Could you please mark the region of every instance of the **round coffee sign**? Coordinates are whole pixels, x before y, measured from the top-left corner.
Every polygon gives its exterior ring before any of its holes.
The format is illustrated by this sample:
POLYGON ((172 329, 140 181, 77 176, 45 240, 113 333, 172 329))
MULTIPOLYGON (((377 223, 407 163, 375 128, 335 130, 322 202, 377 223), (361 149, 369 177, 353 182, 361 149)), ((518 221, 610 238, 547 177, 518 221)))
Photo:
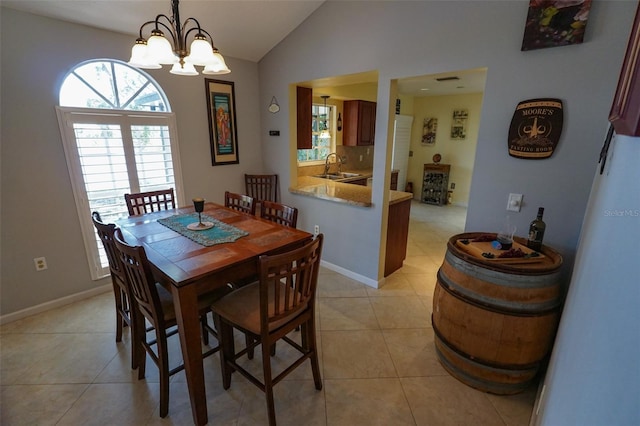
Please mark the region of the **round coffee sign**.
POLYGON ((541 159, 550 157, 558 143, 562 131, 563 119, 562 101, 558 99, 544 98, 546 99, 533 99, 520 102, 514 113, 509 130, 508 141, 509 155, 519 158, 532 159, 541 159))

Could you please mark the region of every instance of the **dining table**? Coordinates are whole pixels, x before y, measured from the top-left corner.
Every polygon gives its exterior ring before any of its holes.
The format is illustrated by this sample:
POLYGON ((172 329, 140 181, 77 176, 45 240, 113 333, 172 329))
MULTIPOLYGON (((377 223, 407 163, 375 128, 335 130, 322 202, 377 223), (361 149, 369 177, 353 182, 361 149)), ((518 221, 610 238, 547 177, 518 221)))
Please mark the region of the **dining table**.
POLYGON ((199 318, 197 303, 198 297, 230 283, 256 275, 258 271, 258 258, 263 255, 275 254, 297 248, 312 239, 313 235, 304 231, 284 226, 210 202, 205 202, 201 219, 191 206, 154 212, 121 219, 117 221, 127 243, 144 247, 155 278, 159 283, 172 292, 193 418, 195 425, 202 425, 208 422, 199 318), (198 229, 198 222, 213 225, 210 229, 198 229))

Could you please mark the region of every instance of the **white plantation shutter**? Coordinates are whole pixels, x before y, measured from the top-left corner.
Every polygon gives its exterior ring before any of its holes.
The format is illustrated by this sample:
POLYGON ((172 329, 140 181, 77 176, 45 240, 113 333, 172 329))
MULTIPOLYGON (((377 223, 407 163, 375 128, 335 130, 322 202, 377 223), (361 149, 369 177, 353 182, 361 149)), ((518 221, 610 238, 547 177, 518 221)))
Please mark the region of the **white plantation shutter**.
POLYGON ((182 205, 183 197, 175 117, 170 111, 169 103, 160 87, 149 75, 121 61, 98 59, 80 63, 66 75, 60 90, 60 106, 56 107, 64 148, 92 278, 99 279, 109 274, 108 261, 91 220, 91 212, 98 211, 104 222, 111 223, 128 214, 123 194, 174 188, 178 205, 182 205))
POLYGON ((149 191, 171 187, 175 189, 178 203, 182 203, 182 185, 176 174, 179 167, 174 118, 171 113, 154 113, 150 115, 120 111, 104 111, 94 114, 72 108, 56 107, 62 132, 65 152, 93 279, 97 279, 108 275, 108 261, 91 220, 91 213, 98 210, 104 222, 110 223, 128 215, 123 194, 149 191))

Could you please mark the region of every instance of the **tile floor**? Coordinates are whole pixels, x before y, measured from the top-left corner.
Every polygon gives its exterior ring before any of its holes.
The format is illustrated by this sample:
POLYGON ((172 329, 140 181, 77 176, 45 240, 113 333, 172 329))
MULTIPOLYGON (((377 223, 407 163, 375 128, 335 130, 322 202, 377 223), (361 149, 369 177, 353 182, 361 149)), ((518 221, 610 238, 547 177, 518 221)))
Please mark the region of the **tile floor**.
MULTIPOLYGON (((327 269, 322 269, 318 293, 319 340, 321 369, 324 386, 322 391, 315 391, 308 362, 302 365, 275 388, 277 417, 279 425, 386 425, 527 425, 535 400, 535 387, 515 396, 495 396, 472 389, 453 378, 440 365, 435 354, 430 317, 435 278, 450 236, 463 231, 466 210, 455 206, 438 207, 413 202, 408 256, 402 269, 391 275, 382 289, 373 289, 327 269)), ((5 425, 119 425, 192 424, 184 373, 179 373, 171 380, 169 417, 159 418, 159 388, 157 370, 149 360, 146 380, 138 381, 136 372, 130 369, 130 344, 128 331, 120 344, 115 344, 113 300, 110 292, 87 300, 62 307, 2 326, 0 334, 0 424, 5 425)), ((217 425, 267 425, 266 407, 263 394, 241 376, 234 374, 230 391, 222 390, 218 354, 205 360, 209 423, 217 425)), ((285 344, 278 346, 275 364, 291 355, 285 344)), ((180 362, 179 342, 174 337, 170 355, 174 362, 180 362)), ((251 369, 261 368, 258 354, 255 359, 246 363, 251 369)))

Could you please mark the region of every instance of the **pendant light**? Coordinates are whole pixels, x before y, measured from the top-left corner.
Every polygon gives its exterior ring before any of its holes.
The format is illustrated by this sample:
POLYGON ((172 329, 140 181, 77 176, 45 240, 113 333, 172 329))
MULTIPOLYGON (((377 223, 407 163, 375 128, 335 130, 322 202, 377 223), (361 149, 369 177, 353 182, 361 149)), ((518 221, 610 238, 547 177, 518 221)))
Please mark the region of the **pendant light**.
POLYGON ((323 98, 324 102, 324 116, 325 118, 323 122, 321 131, 319 137, 325 139, 330 139, 331 137, 327 124, 327 118, 328 114, 327 105, 327 99, 331 96, 327 95, 322 95, 321 98, 323 98))

